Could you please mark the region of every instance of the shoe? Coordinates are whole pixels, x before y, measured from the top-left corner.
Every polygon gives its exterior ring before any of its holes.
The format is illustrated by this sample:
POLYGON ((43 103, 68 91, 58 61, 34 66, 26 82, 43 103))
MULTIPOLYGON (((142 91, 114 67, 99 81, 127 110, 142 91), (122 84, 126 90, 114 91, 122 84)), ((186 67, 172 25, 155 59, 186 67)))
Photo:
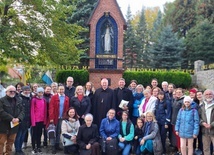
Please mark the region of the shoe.
POLYGON ((20 152, 15 152, 15 155, 20 155, 20 152))
POLYGON ((177 152, 177 153, 174 154, 176 155, 182 155, 181 152, 177 152))
POLYGON ((27 143, 25 141, 22 146, 22 149, 26 149, 27 147, 27 143))
POLYGON ((22 150, 18 153, 21 155, 25 155, 25 154, 22 150))
POLYGON ((38 147, 37 152, 40 154, 42 154, 42 150, 39 148, 38 147))
POLYGON ((35 149, 30 152, 33 154, 37 154, 38 153, 37 149, 35 149))

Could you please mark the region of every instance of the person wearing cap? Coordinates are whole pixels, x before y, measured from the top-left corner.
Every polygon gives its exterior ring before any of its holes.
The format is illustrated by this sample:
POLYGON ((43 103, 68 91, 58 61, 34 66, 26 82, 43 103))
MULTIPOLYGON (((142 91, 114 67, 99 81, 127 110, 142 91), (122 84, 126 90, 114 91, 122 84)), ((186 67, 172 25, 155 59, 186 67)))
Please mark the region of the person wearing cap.
POLYGON ((2 97, 0 100, 0 125, 1 123, 0 132, 0 154, 10 155, 12 152, 12 147, 16 137, 16 133, 18 132, 19 123, 23 121, 24 115, 24 110, 22 105, 22 101, 20 97, 16 96, 16 88, 13 86, 11 85, 6 88, 6 96, 2 97), (5 152, 3 152, 4 148, 5 145, 6 147, 5 152))
POLYGON ((42 130, 46 124, 47 120, 47 107, 46 102, 43 96, 44 92, 44 90, 42 87, 38 87, 37 89, 36 96, 33 97, 31 101, 31 117, 32 135, 32 154, 42 153, 41 148, 41 142, 42 130))
POLYGON ((199 131, 199 117, 198 112, 196 109, 192 108, 191 107, 192 100, 190 96, 186 96, 183 101, 183 103, 182 107, 179 111, 179 113, 178 113, 175 127, 176 135, 178 135, 180 138, 180 143, 181 151, 182 155, 186 155, 187 149, 186 151, 187 147, 186 145, 188 142, 188 155, 192 155, 193 153, 193 142, 194 138, 197 138, 199 131))
POLYGON ((214 94, 213 90, 208 89, 204 91, 203 96, 204 97, 204 101, 200 108, 199 109, 200 124, 202 133, 203 149, 203 151, 204 155, 209 155, 213 153, 213 150, 211 153, 210 148, 211 142, 213 147, 214 147, 214 94))
POLYGON ((56 127, 56 138, 50 141, 50 145, 52 146, 52 154, 56 154, 56 151, 59 150, 59 151, 63 149, 59 147, 60 142, 61 128, 62 120, 68 115, 66 114, 69 108, 69 97, 65 95, 65 87, 62 85, 58 87, 58 94, 53 95, 51 98, 49 105, 49 123, 53 123, 56 127))
POLYGON ((24 117, 22 123, 20 124, 18 132, 16 136, 15 143, 14 142, 15 146, 15 155, 22 155, 26 154, 22 151, 22 145, 24 141, 24 139, 28 131, 28 127, 29 129, 31 124, 30 119, 30 112, 31 96, 31 88, 28 86, 23 86, 20 95, 19 95, 22 100, 22 102, 21 102, 24 109, 24 117))

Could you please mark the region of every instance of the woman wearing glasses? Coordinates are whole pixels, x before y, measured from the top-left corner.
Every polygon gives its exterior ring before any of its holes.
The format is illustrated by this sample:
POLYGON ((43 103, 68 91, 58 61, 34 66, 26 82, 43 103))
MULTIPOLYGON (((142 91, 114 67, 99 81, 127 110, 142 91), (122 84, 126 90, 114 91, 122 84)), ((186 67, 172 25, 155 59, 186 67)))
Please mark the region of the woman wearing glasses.
POLYGON ((140 149, 143 155, 148 155, 146 154, 153 155, 161 155, 163 150, 162 148, 161 139, 159 131, 157 122, 153 113, 151 112, 147 112, 145 116, 145 121, 146 121, 143 128, 143 137, 140 141, 140 149))

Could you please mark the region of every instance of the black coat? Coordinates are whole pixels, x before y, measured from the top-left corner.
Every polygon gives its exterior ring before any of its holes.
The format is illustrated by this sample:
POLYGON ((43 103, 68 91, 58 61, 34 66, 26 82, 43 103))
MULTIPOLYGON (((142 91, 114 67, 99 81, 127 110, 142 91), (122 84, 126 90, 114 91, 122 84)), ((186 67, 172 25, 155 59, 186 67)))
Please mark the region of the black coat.
POLYGON ((133 96, 132 91, 127 88, 119 89, 121 88, 116 88, 114 91, 114 101, 116 105, 116 109, 117 115, 116 114, 117 119, 120 119, 121 117, 121 115, 120 115, 122 111, 123 111, 120 107, 119 109, 119 105, 122 99, 123 100, 129 101, 128 105, 127 106, 129 110, 129 117, 131 117, 132 113, 133 103, 134 99, 133 96), (118 117, 119 114, 120 116, 118 117))
POLYGON ((174 125, 176 124, 177 116, 179 111, 183 104, 184 96, 181 97, 181 98, 174 100, 174 102, 172 104, 172 109, 171 120, 171 124, 174 125))
POLYGON ((74 107, 78 115, 81 117, 84 115, 85 115, 90 112, 91 108, 91 102, 89 97, 88 96, 84 96, 80 102, 77 96, 76 98, 75 96, 71 98, 70 103, 70 107, 74 107))
POLYGON ((89 127, 88 128, 85 124, 81 126, 80 126, 77 136, 77 144, 79 145, 80 149, 86 149, 86 145, 90 143, 91 145, 96 142, 98 142, 99 138, 99 136, 98 129, 96 124, 93 124, 89 127))
POLYGON ((31 114, 30 116, 31 110, 31 96, 28 97, 21 94, 20 93, 20 97, 22 98, 22 105, 24 109, 24 116, 23 120, 20 125, 20 128, 25 129, 30 127, 31 123, 31 114))
POLYGON ((10 98, 6 95, 6 96, 0 99, 0 125, 1 125, 0 129, 0 133, 3 134, 14 134, 18 132, 18 129, 19 125, 15 127, 11 128, 10 126, 10 122, 11 122, 13 118, 17 118, 21 121, 23 121, 24 115, 24 109, 22 105, 22 99, 18 96, 14 96, 16 104, 14 104, 14 108, 13 109, 10 102, 10 98))
POLYGON ((65 89, 65 94, 68 98, 69 96, 69 100, 74 96, 75 92, 75 87, 73 86, 69 89, 70 88, 66 86, 65 89))
POLYGON ((92 106, 92 113, 94 117, 94 123, 98 125, 99 128, 101 123, 101 122, 103 118, 106 118, 107 113, 111 108, 115 109, 116 107, 114 103, 114 91, 112 89, 108 88, 105 90, 104 90, 101 88, 100 88, 96 90, 94 96, 92 106))

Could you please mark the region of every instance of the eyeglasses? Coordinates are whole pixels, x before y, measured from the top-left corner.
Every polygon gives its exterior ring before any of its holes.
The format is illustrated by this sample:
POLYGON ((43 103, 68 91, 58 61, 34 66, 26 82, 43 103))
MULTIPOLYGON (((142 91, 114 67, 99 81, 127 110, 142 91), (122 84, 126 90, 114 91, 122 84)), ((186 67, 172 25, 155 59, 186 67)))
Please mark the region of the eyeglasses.
POLYGON ((11 93, 16 93, 16 91, 8 91, 11 93))
POLYGON ((66 81, 69 82, 74 82, 72 81, 66 81))
POLYGON ((210 93, 211 94, 205 94, 206 96, 209 95, 214 95, 210 93))

